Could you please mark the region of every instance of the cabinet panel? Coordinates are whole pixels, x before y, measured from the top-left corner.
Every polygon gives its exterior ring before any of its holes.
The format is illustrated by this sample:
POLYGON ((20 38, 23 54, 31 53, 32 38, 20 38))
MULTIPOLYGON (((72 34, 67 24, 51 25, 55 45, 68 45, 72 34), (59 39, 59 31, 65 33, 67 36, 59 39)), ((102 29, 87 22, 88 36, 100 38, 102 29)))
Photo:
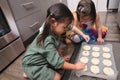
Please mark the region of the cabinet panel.
POLYGON ((58 0, 43 0, 45 1, 41 0, 8 0, 10 6, 14 16, 17 26, 23 41, 26 41, 28 39, 37 32, 42 23, 44 22, 46 18, 47 10, 52 4, 57 3, 60 1, 58 0))
POLYGON ((33 14, 32 13, 40 10, 40 7, 43 11, 43 13, 46 13, 46 11, 50 5, 51 5, 55 3, 59 2, 59 0, 43 0, 45 1, 41 0, 8 0, 10 6, 13 12, 13 14, 15 18, 15 20, 17 20, 22 18, 26 16, 27 15, 33 14))
POLYGON ((39 6, 41 7, 41 11, 43 15, 43 19, 45 19, 46 18, 47 10, 50 6, 54 4, 59 2, 59 0, 47 0, 41 1, 43 0, 38 0, 38 3, 40 3, 39 6))
POLYGON ((15 20, 17 20, 23 18, 28 15, 32 14, 32 13, 40 10, 41 6, 39 6, 43 3, 39 3, 38 0, 8 0, 10 6, 13 12, 13 14, 15 18, 15 20))
POLYGON ((36 33, 39 29, 39 28, 43 22, 43 18, 41 12, 41 11, 38 12, 28 16, 27 17, 20 20, 16 22, 21 36, 23 41, 27 40, 27 39, 36 33))

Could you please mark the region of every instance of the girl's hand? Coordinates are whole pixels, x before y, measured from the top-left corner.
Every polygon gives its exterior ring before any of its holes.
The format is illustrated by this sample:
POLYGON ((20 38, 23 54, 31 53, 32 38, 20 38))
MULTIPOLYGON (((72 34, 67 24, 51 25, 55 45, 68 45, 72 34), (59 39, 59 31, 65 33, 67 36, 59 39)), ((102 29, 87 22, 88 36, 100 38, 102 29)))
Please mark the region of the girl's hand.
POLYGON ((79 62, 75 64, 75 68, 76 66, 75 70, 81 70, 85 68, 85 64, 80 62, 79 62))
POLYGON ((105 42, 104 41, 104 39, 102 38, 97 38, 97 41, 101 43, 105 42))
POLYGON ((71 44, 73 42, 71 40, 66 38, 65 41, 67 44, 71 44))
POLYGON ((63 56, 62 52, 63 54, 63 50, 60 48, 58 48, 59 57, 60 55, 62 57, 63 56))
POLYGON ((64 56, 65 61, 69 61, 70 60, 70 56, 69 55, 65 55, 67 56, 64 56))
POLYGON ((88 35, 84 35, 83 37, 87 43, 88 41, 89 43, 90 37, 88 35))

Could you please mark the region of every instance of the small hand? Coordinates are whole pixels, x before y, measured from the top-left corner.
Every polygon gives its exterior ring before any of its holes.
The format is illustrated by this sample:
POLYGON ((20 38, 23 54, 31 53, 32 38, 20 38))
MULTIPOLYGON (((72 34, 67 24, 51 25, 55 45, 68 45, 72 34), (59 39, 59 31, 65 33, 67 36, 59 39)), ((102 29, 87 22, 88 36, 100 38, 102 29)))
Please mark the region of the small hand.
POLYGON ((75 64, 76 69, 74 70, 81 70, 85 68, 85 64, 80 62, 79 62, 75 64))
POLYGON ((87 43, 88 41, 89 43, 90 37, 88 35, 84 35, 83 37, 87 43))
POLYGON ((61 48, 58 48, 58 52, 60 56, 63 56, 63 53, 62 55, 63 51, 61 48))
POLYGON ((71 40, 66 38, 65 41, 67 44, 71 44, 73 42, 71 40))
POLYGON ((64 56, 65 61, 69 61, 70 60, 70 56, 69 55, 65 55, 67 56, 64 56))
POLYGON ((97 38, 97 41, 101 43, 105 42, 104 41, 104 39, 102 38, 97 38))
POLYGON ((66 34, 67 37, 71 37, 76 33, 73 32, 68 33, 70 34, 66 34))

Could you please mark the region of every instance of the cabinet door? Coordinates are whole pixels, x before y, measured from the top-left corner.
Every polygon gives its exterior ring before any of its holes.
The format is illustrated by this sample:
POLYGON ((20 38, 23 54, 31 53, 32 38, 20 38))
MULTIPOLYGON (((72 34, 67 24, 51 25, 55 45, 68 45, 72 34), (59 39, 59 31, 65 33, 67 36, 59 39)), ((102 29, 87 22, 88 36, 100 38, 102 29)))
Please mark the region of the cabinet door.
POLYGON ((40 5, 43 18, 44 20, 46 18, 47 10, 50 6, 54 4, 59 2, 59 0, 43 0, 45 1, 41 0, 38 0, 39 5, 40 5))
POLYGON ((35 13, 24 18, 16 22, 21 36, 22 40, 25 41, 26 40, 36 33, 39 29, 39 28, 43 22, 43 18, 40 10, 39 12, 35 13))
MULTIPOLYGON (((41 6, 42 3, 39 3, 39 0, 8 0, 10 6, 12 10, 15 20, 18 20, 22 18, 26 17, 26 16, 36 12, 40 10, 41 6)), ((43 0, 43 2, 44 2, 44 1, 43 0)), ((45 4, 44 3, 44 5, 45 5, 45 4)))

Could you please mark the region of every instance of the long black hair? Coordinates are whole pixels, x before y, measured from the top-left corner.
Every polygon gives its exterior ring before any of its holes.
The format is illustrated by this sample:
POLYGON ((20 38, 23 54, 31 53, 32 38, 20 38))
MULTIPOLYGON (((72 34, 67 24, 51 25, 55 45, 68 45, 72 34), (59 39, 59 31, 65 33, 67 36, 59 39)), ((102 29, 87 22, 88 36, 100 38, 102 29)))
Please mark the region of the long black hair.
POLYGON ((78 21, 80 21, 80 17, 90 16, 93 20, 93 22, 95 22, 96 16, 96 11, 94 3, 92 0, 81 0, 78 4, 76 12, 77 14, 78 21))
POLYGON ((64 22, 64 19, 67 18, 69 19, 70 23, 72 22, 73 18, 73 16, 71 12, 68 8, 67 6, 62 3, 57 3, 53 5, 48 8, 47 13, 46 20, 42 34, 39 36, 38 36, 37 40, 37 44, 42 43, 40 42, 44 42, 45 38, 51 33, 51 26, 50 19, 53 18, 58 22, 64 22))

